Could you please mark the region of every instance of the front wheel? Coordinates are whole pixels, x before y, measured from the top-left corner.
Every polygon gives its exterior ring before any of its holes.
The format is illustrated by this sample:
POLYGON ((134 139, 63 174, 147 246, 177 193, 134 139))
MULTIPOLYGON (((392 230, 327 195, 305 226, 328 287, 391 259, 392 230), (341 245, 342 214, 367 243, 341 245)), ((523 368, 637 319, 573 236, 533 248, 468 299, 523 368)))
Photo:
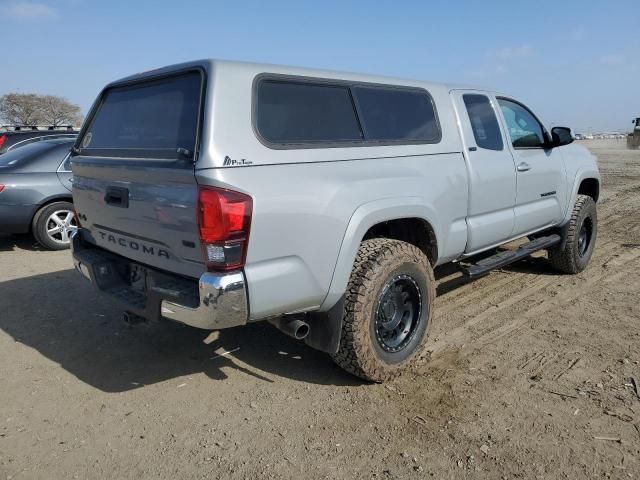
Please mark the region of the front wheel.
POLYGON ((361 378, 379 383, 394 378, 404 371, 421 350, 424 344, 430 324, 432 305, 435 294, 435 282, 432 268, 426 255, 418 248, 402 241, 386 239, 372 239, 361 242, 347 288, 342 331, 338 352, 333 357, 335 362, 344 369, 361 378))
POLYGON ((556 247, 548 250, 548 258, 551 265, 556 269, 565 273, 575 274, 580 272, 585 269, 592 255, 595 245, 597 234, 597 214, 596 205, 592 197, 584 195, 578 195, 574 207, 568 227, 566 240, 564 248, 556 247))

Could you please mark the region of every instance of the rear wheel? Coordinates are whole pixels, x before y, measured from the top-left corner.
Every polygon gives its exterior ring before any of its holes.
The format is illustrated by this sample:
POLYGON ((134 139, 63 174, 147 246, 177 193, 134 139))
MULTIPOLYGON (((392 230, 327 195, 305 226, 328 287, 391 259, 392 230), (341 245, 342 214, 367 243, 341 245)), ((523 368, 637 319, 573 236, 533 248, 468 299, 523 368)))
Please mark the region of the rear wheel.
POLYGON ((70 236, 73 231, 77 229, 77 225, 73 208, 73 204, 69 202, 55 202, 44 207, 35 214, 32 228, 34 237, 40 245, 49 250, 60 250, 69 248, 70 244, 70 236))
POLYGON ((336 363, 354 375, 370 381, 380 382, 394 378, 404 371, 421 350, 424 344, 430 323, 432 302, 435 296, 435 282, 432 268, 425 254, 415 246, 401 241, 386 239, 373 239, 362 242, 354 264, 347 290, 341 339, 338 352, 333 356, 336 363))
POLYGON ((565 273, 575 274, 580 272, 585 269, 590 259, 594 249, 597 235, 597 216, 596 205, 594 201, 591 197, 584 195, 578 195, 568 226, 567 236, 564 248, 556 247, 548 250, 548 258, 551 265, 556 269, 565 273))

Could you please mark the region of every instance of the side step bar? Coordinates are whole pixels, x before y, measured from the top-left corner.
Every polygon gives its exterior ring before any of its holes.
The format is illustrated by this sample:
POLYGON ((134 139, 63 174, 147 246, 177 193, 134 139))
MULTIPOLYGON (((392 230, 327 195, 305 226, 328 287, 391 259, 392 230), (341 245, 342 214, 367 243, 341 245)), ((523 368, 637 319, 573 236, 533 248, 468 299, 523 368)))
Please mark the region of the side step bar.
POLYGON ((546 249, 561 242, 561 236, 557 234, 553 234, 544 237, 540 237, 520 246, 515 250, 509 250, 500 252, 492 256, 483 259, 474 264, 467 267, 459 266, 464 275, 470 278, 476 278, 486 274, 495 269, 501 268, 522 259, 539 250, 546 249))

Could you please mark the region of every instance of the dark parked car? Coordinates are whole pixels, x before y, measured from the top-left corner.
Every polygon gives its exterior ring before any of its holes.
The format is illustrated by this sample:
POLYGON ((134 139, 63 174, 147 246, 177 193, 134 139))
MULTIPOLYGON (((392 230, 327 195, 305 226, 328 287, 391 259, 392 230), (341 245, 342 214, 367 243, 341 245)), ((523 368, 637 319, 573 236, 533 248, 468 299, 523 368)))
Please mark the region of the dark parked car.
POLYGON ((43 140, 63 138, 61 139, 76 139, 78 132, 71 130, 34 130, 22 131, 0 131, 0 155, 19 147, 43 140))
POLYGON ((71 183, 72 177, 69 157, 69 153, 74 143, 74 139, 56 139, 35 142, 0 156, 0 234, 32 233, 39 244, 48 249, 57 250, 69 248, 69 234, 77 228, 71 194, 71 183))

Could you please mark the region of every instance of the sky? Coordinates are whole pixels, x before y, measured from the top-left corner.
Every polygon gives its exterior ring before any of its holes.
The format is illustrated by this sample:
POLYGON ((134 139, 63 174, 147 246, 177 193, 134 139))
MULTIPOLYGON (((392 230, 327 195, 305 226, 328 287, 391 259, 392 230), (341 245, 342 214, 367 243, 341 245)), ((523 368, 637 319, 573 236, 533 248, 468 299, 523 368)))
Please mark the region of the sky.
POLYGON ((87 112, 103 85, 117 78, 169 64, 202 58, 216 58, 290 65, 384 75, 448 83, 476 85, 507 93, 526 103, 549 126, 571 126, 576 132, 630 130, 632 118, 640 115, 640 0, 485 1, 351 0, 282 1, 128 0, 0 0, 0 95, 11 92, 51 94, 66 97, 87 112))

